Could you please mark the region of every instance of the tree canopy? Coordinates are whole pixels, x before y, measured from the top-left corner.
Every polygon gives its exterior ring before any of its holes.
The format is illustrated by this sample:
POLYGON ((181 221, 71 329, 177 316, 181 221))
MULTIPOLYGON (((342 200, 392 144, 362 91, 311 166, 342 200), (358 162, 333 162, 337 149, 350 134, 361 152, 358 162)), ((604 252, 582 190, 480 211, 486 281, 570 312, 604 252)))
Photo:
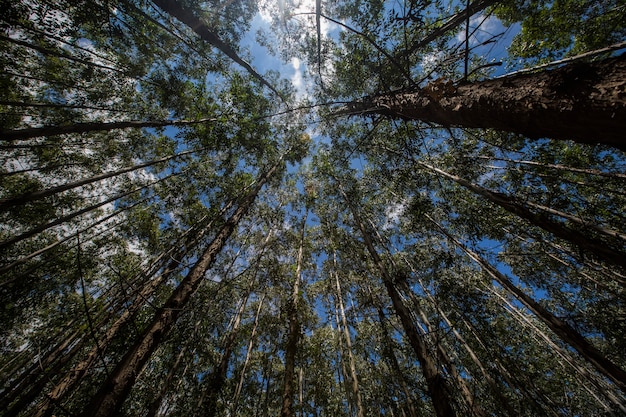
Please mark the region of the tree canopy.
POLYGON ((0 416, 475 416, 590 416, 626 414, 626 32, 626 3, 622 0, 466 0, 346 0, 212 1, 164 0, 0 1, 0 319, 0 416))

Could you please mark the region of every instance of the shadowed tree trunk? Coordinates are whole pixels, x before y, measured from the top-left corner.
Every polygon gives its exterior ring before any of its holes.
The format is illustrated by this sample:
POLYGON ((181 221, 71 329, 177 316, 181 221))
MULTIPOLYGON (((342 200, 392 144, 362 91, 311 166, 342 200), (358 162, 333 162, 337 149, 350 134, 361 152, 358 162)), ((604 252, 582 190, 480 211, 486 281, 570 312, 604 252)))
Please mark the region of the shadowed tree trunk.
POLYGON ((143 333, 118 364, 80 415, 86 417, 99 417, 112 416, 117 414, 142 369, 174 324, 192 296, 196 292, 203 280, 205 273, 210 267, 241 219, 247 212, 255 200, 258 193, 267 181, 277 169, 282 159, 257 179, 255 187, 243 198, 238 207, 204 251, 195 264, 166 302, 156 313, 151 322, 143 333))
POLYGON ((232 47, 224 42, 223 40, 189 9, 183 6, 179 1, 173 0, 152 0, 156 5, 171 16, 177 19, 189 27, 205 41, 212 45, 238 64, 244 68, 255 78, 278 96, 282 98, 281 94, 262 76, 248 63, 242 59, 232 47))
POLYGON ((206 123, 215 121, 215 119, 203 119, 195 121, 178 120, 144 121, 97 122, 76 123, 69 125, 46 126, 37 128, 29 128, 13 130, 0 130, 0 140, 8 141, 23 140, 36 137, 51 136, 63 134, 73 134, 100 131, 108 131, 116 129, 135 128, 161 127, 170 126, 179 126, 206 123))
POLYGON ((336 114, 379 114, 399 118, 417 120, 448 126, 471 128, 489 128, 521 134, 530 138, 548 138, 575 141, 590 144, 604 144, 626 151, 626 94, 626 53, 620 56, 593 63, 571 63, 555 69, 531 73, 526 73, 477 82, 456 84, 449 80, 435 80, 422 89, 399 91, 362 99, 351 103, 339 110, 336 114))

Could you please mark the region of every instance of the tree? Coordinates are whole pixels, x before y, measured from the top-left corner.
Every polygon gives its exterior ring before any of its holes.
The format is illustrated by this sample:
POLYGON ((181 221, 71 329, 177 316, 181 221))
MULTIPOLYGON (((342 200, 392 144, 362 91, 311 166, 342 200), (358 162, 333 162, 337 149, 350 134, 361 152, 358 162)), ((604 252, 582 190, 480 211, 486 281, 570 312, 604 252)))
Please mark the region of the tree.
POLYGON ((0 416, 104 415, 151 416, 229 415, 234 416, 562 416, 623 415, 625 411, 626 323, 624 148, 624 21, 621 1, 421 0, 254 1, 124 0, 33 0, 1 3, 0 67, 0 416))

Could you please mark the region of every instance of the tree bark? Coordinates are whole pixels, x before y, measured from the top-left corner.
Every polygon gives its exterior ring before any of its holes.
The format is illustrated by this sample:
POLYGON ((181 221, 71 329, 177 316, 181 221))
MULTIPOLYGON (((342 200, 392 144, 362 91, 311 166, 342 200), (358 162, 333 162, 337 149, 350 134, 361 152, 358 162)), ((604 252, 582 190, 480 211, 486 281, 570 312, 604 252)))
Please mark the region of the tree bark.
POLYGON ((549 138, 561 140, 571 140, 588 144, 605 144, 626 152, 626 54, 592 63, 575 62, 550 70, 545 70, 535 73, 526 73, 477 82, 454 85, 453 81, 438 79, 421 89, 399 91, 363 99, 352 103, 339 110, 336 114, 379 114, 399 118, 424 121, 449 127, 486 128, 518 133, 530 138, 549 138))
POLYGON ((276 170, 281 160, 258 179, 253 190, 244 197, 238 207, 204 251, 195 264, 166 302, 155 314, 151 322, 133 346, 121 360, 80 415, 83 417, 99 417, 112 416, 117 414, 141 371, 161 342, 174 325, 186 305, 202 283, 205 273, 211 266, 241 219, 247 212, 254 202, 259 191, 276 170))
POLYGON ((362 417, 366 416, 363 407, 355 361, 352 350, 352 345, 350 331, 349 332, 343 301, 341 287, 336 267, 336 254, 333 254, 333 262, 335 269, 334 273, 337 295, 337 301, 346 344, 346 348, 348 355, 351 380, 351 387, 356 403, 356 417, 362 417))

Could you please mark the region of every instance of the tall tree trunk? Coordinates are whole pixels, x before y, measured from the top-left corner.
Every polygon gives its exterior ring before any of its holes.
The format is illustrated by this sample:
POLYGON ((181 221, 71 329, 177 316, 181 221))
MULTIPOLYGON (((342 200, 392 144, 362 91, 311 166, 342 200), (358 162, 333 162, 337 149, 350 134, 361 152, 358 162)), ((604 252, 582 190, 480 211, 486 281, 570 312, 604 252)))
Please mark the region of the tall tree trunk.
POLYGON ((308 207, 306 213, 303 219, 297 258, 296 269, 294 276, 294 280, 292 294, 287 306, 288 328, 287 342, 285 349, 285 365, 283 383, 282 403, 281 410, 281 417, 291 417, 294 415, 293 410, 293 401, 295 390, 295 362, 298 345, 300 337, 301 326, 297 309, 300 295, 300 291, 299 287, 301 279, 306 221, 308 217, 308 207))
POLYGON ((280 164, 281 160, 265 173, 259 177, 253 190, 244 197, 235 211, 200 256, 195 264, 166 302, 155 314, 153 319, 131 349, 127 352, 83 411, 80 416, 102 417, 115 415, 121 407, 143 367, 148 361, 163 339, 175 324, 180 314, 202 282, 205 273, 210 267, 241 219, 247 212, 255 200, 258 193, 280 164))
POLYGON ((595 169, 570 167, 562 164, 552 164, 526 160, 518 160, 507 158, 484 156, 468 156, 467 159, 479 159, 496 161, 509 162, 507 163, 535 166, 546 169, 571 172, 595 176, 601 176, 616 179, 626 180, 626 174, 618 172, 606 172, 595 169))
POLYGON ((422 89, 395 92, 367 98, 354 102, 339 110, 338 114, 380 114, 398 118, 418 120, 448 126, 471 128, 489 128, 522 134, 530 138, 547 138, 576 141, 589 144, 604 144, 626 151, 626 98, 623 93, 626 89, 626 54, 598 62, 586 63, 574 62, 555 69, 530 74, 526 73, 477 82, 456 84, 448 80, 435 80, 422 89))
POLYGON ((511 293, 539 319, 547 326, 564 342, 573 348, 602 374, 611 380, 622 392, 626 393, 626 372, 617 365, 611 361, 574 329, 562 320, 558 318, 512 283, 509 278, 499 271, 492 265, 475 252, 466 247, 435 221, 427 215, 431 222, 456 245, 481 267, 484 271, 504 288, 511 293))
POLYGON ((189 9, 184 6, 177 0, 152 0, 156 5, 171 16, 188 26, 205 41, 212 45, 245 69, 251 75, 282 99, 282 95, 248 63, 242 59, 232 47, 226 43, 200 19, 189 9))
MULTIPOLYGON (((531 211, 527 202, 520 201, 514 198, 504 194, 486 189, 462 178, 421 162, 415 161, 420 165, 442 176, 452 180, 458 184, 483 197, 489 201, 522 218, 534 225, 560 238, 568 241, 576 245, 587 253, 595 255, 599 258, 616 265, 626 268, 626 253, 622 250, 612 248, 602 241, 585 235, 577 230, 568 227, 562 223, 551 219, 546 212, 537 212, 531 211)), ((609 236, 614 235, 608 230, 603 233, 609 236)), ((613 237, 622 238, 621 233, 613 237)))
POLYGON ((160 408, 164 398, 167 393, 176 372, 177 372, 181 362, 187 350, 187 346, 183 346, 178 354, 174 363, 170 368, 166 377, 162 384, 160 389, 156 396, 149 406, 144 417, 155 417, 160 408))
POLYGON ((217 400, 226 380, 227 373, 236 339, 244 312, 248 302, 249 297, 252 291, 252 285, 241 301, 233 321, 231 330, 225 338, 223 345, 223 350, 220 361, 207 378, 207 384, 203 387, 202 402, 200 408, 200 415, 204 417, 214 417, 217 410, 217 400))
POLYGON ((0 211, 9 209, 16 206, 48 197, 58 193, 76 188, 106 179, 114 177, 143 168, 155 165, 159 163, 166 162, 172 159, 190 154, 198 151, 191 151, 183 152, 173 155, 155 160, 149 161, 129 167, 123 168, 115 171, 104 173, 69 183, 47 189, 25 193, 17 196, 0 199, 0 211))
POLYGON ((265 297, 265 293, 259 301, 259 304, 256 313, 252 330, 250 336, 245 358, 243 366, 242 366, 240 378, 236 388, 235 393, 233 397, 233 406, 232 415, 237 415, 237 411, 239 404, 239 399, 244 382, 245 378, 246 371, 249 364, 255 339, 259 321, 260 314, 261 312, 265 297))
POLYGON ((375 248, 371 237, 358 212, 338 181, 339 191, 343 196, 363 237, 367 249, 382 278, 383 283, 391 299, 394 309, 400 320, 408 340, 416 355, 421 366, 422 372, 426 381, 437 417, 451 417, 456 415, 452 405, 453 401, 448 392, 448 388, 444 377, 439 370, 435 360, 431 354, 425 341, 417 329, 408 310, 394 284, 394 279, 387 269, 375 248))
POLYGON ((0 242, 0 251, 16 243, 45 231, 51 228, 70 221, 79 216, 95 210, 129 195, 145 189, 158 183, 180 174, 178 173, 173 173, 143 186, 117 194, 105 200, 58 218, 48 223, 37 226, 18 235, 0 242))
POLYGON ((359 385, 355 361, 352 350, 351 336, 349 330, 344 308, 342 292, 336 267, 336 254, 333 254, 333 263, 335 268, 334 272, 337 295, 337 301, 345 340, 349 363, 351 380, 351 387, 356 403, 356 413, 357 417, 364 417, 365 415, 359 385))
POLYGON ((173 126, 180 126, 214 122, 216 119, 207 118, 198 120, 173 120, 143 121, 133 120, 129 121, 109 122, 86 122, 67 125, 46 126, 35 128, 28 128, 13 130, 4 129, 0 131, 0 141, 8 141, 23 140, 38 137, 46 137, 64 134, 74 134, 101 131, 108 131, 117 129, 136 128, 136 129, 143 128, 173 126))
MULTIPOLYGON (((409 413, 409 417, 418 417, 417 409, 413 400, 412 393, 409 389, 404 375, 401 369, 394 351, 389 333, 385 325, 386 318, 379 302, 376 308, 377 308, 383 343, 383 352, 401 386, 405 396, 405 400, 407 404, 407 408, 409 413)), ((371 290, 368 289, 371 295, 371 290)))

